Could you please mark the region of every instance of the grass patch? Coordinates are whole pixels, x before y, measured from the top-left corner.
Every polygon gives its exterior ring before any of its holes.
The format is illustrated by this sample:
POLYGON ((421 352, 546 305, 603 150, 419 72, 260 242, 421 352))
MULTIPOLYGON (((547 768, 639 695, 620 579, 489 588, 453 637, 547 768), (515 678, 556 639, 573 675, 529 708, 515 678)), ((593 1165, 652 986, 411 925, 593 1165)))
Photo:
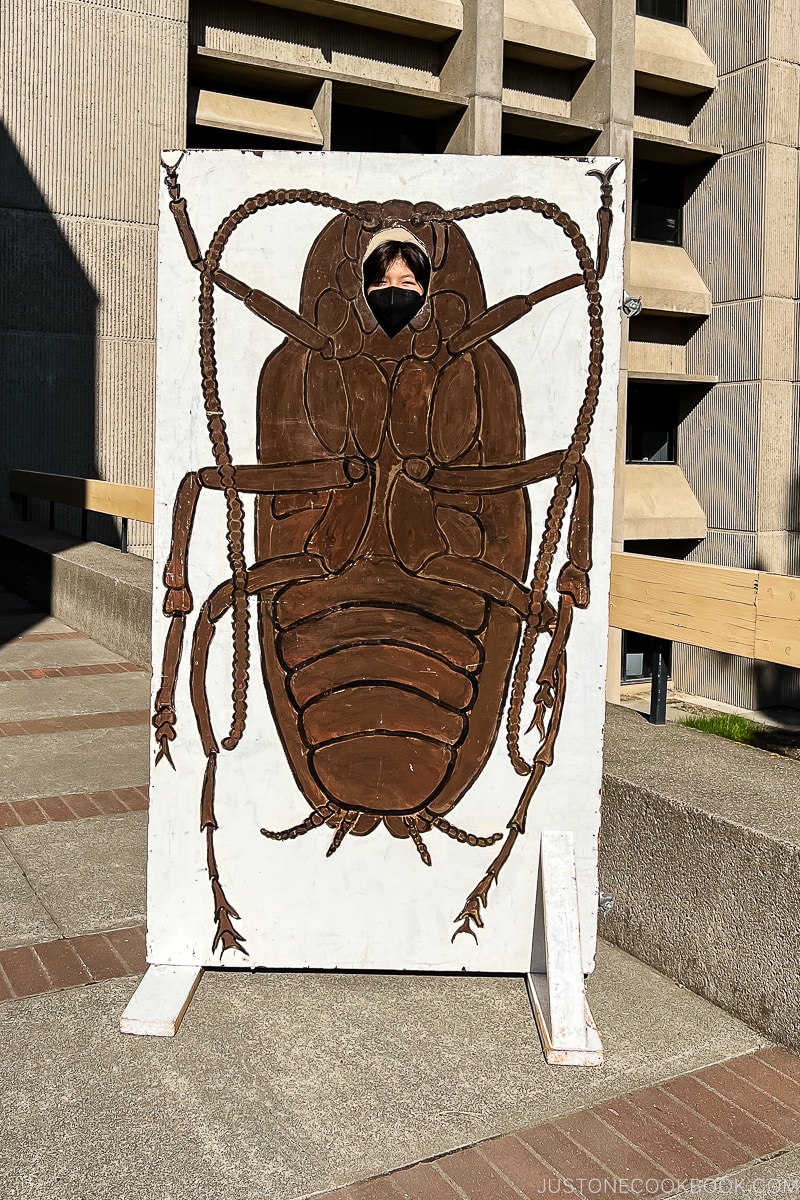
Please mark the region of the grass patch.
POLYGON ((743 743, 753 743, 762 731, 761 726, 743 717, 733 714, 721 713, 710 716, 694 716, 683 719, 680 723, 686 726, 743 743))

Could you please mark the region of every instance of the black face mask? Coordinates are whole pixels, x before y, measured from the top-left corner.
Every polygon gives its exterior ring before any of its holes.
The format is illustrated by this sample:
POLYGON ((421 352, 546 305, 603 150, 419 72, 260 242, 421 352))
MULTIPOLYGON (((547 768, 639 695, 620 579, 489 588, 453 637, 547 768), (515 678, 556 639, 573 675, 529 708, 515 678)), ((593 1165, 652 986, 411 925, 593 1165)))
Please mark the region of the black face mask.
POLYGON ((408 324, 423 306, 426 297, 410 289, 394 287, 386 287, 374 290, 367 295, 367 301, 378 322, 390 338, 394 336, 408 324))

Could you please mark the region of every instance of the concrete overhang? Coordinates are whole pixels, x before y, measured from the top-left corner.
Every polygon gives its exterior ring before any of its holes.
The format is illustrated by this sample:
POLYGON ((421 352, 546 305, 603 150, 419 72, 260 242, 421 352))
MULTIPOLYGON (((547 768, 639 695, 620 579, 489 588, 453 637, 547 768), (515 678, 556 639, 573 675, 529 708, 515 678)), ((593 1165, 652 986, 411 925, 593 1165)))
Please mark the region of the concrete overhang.
POLYGON ((630 245, 630 266, 626 288, 630 295, 641 298, 644 313, 659 315, 706 317, 711 313, 711 294, 683 247, 634 241, 630 245))
POLYGON ((572 70, 594 62, 596 57, 596 41, 592 31, 572 0, 504 0, 504 33, 505 51, 510 57, 561 69, 572 70))
POLYGON ((200 89, 189 89, 189 119, 198 125, 297 142, 319 147, 324 143, 323 133, 312 110, 307 108, 256 100, 200 89))
POLYGON ((664 133, 667 123, 634 116, 634 146, 637 157, 652 161, 667 162, 683 165, 705 162, 719 158, 723 153, 721 145, 702 143, 691 140, 688 134, 676 136, 672 133, 664 133))
POLYGON ((461 32, 463 25, 463 9, 461 0, 259 0, 273 6, 330 18, 349 23, 369 26, 390 32, 441 41, 461 32))
POLYGON ((624 473, 624 537, 626 541, 701 539, 707 536, 706 517, 680 466, 673 464, 625 464, 624 473))
POLYGON ((635 75, 637 85, 659 91, 682 95, 695 95, 714 90, 718 84, 717 70, 713 62, 700 45, 692 32, 686 27, 637 15, 635 29, 635 75))

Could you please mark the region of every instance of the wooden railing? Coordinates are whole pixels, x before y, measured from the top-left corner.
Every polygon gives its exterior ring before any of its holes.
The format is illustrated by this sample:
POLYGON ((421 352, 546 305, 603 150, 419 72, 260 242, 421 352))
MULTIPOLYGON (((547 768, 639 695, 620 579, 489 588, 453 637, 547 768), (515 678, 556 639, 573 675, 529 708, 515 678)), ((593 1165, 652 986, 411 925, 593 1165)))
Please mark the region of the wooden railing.
POLYGON ((744 657, 800 668, 800 578, 747 569, 731 568, 625 553, 612 554, 609 624, 616 628, 653 636, 650 717, 655 724, 663 724, 666 719, 667 664, 667 642, 676 641, 744 657))
POLYGON ((800 577, 775 575, 755 570, 722 567, 626 553, 612 554, 609 624, 614 627, 737 655, 800 668, 800 577))
POLYGON ((121 518, 121 550, 127 553, 129 520, 136 520, 152 524, 154 516, 154 496, 153 489, 112 483, 105 481, 31 471, 11 470, 10 475, 10 492, 22 498, 24 520, 28 515, 28 500, 35 499, 46 501, 50 507, 50 528, 54 528, 54 505, 59 504, 82 509, 81 538, 86 538, 87 512, 96 512, 121 518))

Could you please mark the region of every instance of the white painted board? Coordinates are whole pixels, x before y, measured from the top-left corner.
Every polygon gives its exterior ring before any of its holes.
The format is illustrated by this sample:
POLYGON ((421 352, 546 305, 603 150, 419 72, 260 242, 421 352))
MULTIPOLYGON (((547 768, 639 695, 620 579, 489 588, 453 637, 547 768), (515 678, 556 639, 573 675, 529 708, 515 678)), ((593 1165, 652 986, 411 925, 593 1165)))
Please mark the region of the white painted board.
MULTIPOLYGON (((489 897, 477 938, 453 937, 456 917, 500 847, 463 846, 433 828, 424 836, 433 864, 425 865, 409 840, 394 837, 381 825, 365 837, 348 836, 333 856, 325 857, 333 831, 325 825, 289 842, 268 841, 258 832, 301 823, 312 811, 287 762, 262 678, 255 612, 250 625, 251 661, 246 731, 236 750, 218 754, 214 846, 219 876, 244 949, 212 952, 216 926, 199 808, 205 765, 189 693, 191 638, 200 603, 231 575, 226 556, 225 502, 219 490, 201 490, 188 560, 194 609, 189 615, 175 699, 177 737, 171 746, 175 771, 163 759, 152 772, 148 876, 148 959, 153 963, 303 968, 527 972, 530 968, 540 831, 571 830, 575 841, 584 971, 593 969, 597 910, 597 853, 622 271, 624 166, 613 177, 613 211, 608 268, 601 282, 604 329, 603 375, 587 456, 594 478, 592 597, 589 609, 575 611, 569 643, 566 701, 554 756, 530 807, 525 835, 518 839, 489 897)), ((605 171, 613 160, 211 151, 190 151, 179 161, 178 180, 202 253, 222 220, 244 200, 268 189, 314 188, 351 201, 429 201, 448 209, 514 196, 545 197, 569 212, 596 253, 601 185, 590 171, 605 171)), ((212 465, 199 368, 198 273, 189 263, 162 186, 159 252, 158 366, 153 654, 155 695, 167 628, 159 582, 169 550, 174 499, 184 474, 212 465)), ((547 300, 493 338, 519 376, 528 458, 567 446, 585 390, 589 349, 586 293, 579 287, 547 300)), ((574 273, 578 264, 570 241, 551 221, 529 211, 506 211, 459 222, 480 265, 488 306, 574 273)), ((243 220, 225 247, 221 268, 297 310, 305 263, 314 240, 337 213, 323 207, 295 202, 257 212, 243 220)), ((233 297, 215 289, 215 325, 219 388, 234 463, 256 464, 256 398, 261 367, 285 337, 233 297)), ((504 711, 496 742, 480 774, 447 819, 480 836, 505 831, 525 783, 508 761, 504 711)), ((227 615, 219 621, 205 681, 218 740, 227 735, 231 709, 231 624, 227 615)), ((552 479, 528 487, 533 560, 553 491, 552 479)), ((524 732, 532 716, 535 677, 547 640, 541 638, 521 715, 524 732)), ((253 563, 254 497, 244 496, 247 561, 253 563)), ((555 579, 566 553, 564 534, 551 575, 550 598, 556 604, 555 579)), ((535 732, 522 736, 521 748, 530 760, 539 744, 535 732)))

